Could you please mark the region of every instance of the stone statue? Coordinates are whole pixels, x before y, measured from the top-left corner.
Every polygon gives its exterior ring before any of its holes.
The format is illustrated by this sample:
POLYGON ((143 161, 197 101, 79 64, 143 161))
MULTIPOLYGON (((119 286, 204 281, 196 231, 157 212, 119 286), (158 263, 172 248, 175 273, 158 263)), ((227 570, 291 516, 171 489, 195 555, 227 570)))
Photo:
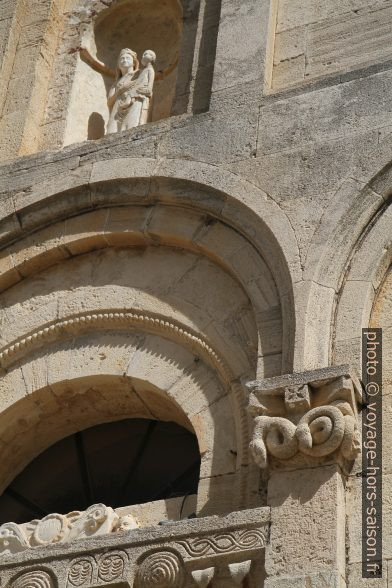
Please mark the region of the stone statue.
POLYGON ((164 71, 156 74, 153 65, 156 60, 156 54, 151 50, 145 51, 142 57, 140 68, 137 53, 128 48, 121 49, 118 60, 117 67, 114 71, 92 56, 85 47, 79 48, 81 58, 96 71, 105 76, 116 79, 109 91, 108 96, 109 119, 106 134, 118 132, 147 123, 154 83, 157 80, 161 80, 172 73, 177 65, 178 60, 164 71))
POLYGON ((138 69, 138 61, 136 53, 129 49, 123 49, 120 53, 118 63, 118 72, 116 80, 109 92, 108 97, 108 104, 110 115, 107 130, 108 134, 125 130, 147 123, 150 101, 152 95, 155 76, 155 72, 152 64, 156 61, 156 56, 154 52, 149 50, 144 53, 142 59, 142 69, 138 69))

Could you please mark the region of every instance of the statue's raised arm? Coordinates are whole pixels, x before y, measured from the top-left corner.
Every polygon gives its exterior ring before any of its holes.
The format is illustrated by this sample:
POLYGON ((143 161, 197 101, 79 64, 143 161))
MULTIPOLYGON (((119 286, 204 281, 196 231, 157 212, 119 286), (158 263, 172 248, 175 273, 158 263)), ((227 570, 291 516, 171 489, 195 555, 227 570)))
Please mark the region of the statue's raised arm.
POLYGON ((80 58, 93 69, 99 73, 107 77, 116 78, 116 70, 109 67, 104 64, 104 63, 93 57, 87 48, 82 45, 79 49, 80 58))
MULTIPOLYGON (((115 78, 117 74, 115 69, 109 67, 102 62, 93 56, 86 47, 82 46, 78 48, 81 59, 93 69, 99 73, 108 77, 115 78)), ((178 55, 172 64, 163 70, 156 71, 155 77, 155 81, 162 81, 172 73, 178 65, 179 61, 178 55)))

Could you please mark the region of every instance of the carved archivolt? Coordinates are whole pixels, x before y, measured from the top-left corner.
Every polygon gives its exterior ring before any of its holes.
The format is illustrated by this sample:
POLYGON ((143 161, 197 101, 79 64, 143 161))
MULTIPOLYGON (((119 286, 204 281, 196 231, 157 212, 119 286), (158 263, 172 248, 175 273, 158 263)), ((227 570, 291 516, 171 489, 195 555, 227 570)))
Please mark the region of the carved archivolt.
POLYGON ((124 328, 141 327, 154 332, 169 333, 176 338, 182 339, 187 341, 203 353, 224 378, 225 382, 230 382, 233 376, 230 369, 212 347, 201 336, 180 324, 152 314, 135 310, 124 310, 120 311, 108 311, 93 313, 83 313, 61 320, 55 321, 42 328, 32 332, 27 336, 8 345, 0 350, 0 366, 8 367, 19 358, 21 353, 25 354, 47 343, 62 337, 73 334, 77 328, 78 333, 91 327, 107 329, 111 327, 124 328))
POLYGON ((346 460, 354 460, 360 449, 360 437, 357 421, 357 408, 359 385, 345 371, 345 365, 343 369, 337 368, 330 368, 331 375, 318 371, 280 377, 258 383, 254 382, 249 385, 253 390, 250 399, 249 411, 255 416, 253 434, 250 449, 255 462, 262 468, 267 468, 269 455, 279 460, 289 460, 300 454, 306 458, 323 458, 337 452, 346 460), (281 417, 275 414, 281 412, 281 417))
MULTIPOLYGON (((183 342, 215 369, 225 385, 229 386, 234 396, 234 401, 237 406, 237 414, 242 442, 242 447, 246 448, 249 444, 248 423, 243 386, 234 379, 234 375, 225 361, 220 355, 202 336, 181 324, 161 316, 132 309, 133 310, 110 310, 94 313, 88 312, 75 315, 65 319, 55 321, 4 347, 0 351, 0 366, 6 369, 28 353, 47 344, 56 340, 74 336, 92 329, 129 329, 136 328, 161 335, 165 337, 183 342)), ((239 456, 243 465, 247 465, 246 453, 239 446, 239 456)))

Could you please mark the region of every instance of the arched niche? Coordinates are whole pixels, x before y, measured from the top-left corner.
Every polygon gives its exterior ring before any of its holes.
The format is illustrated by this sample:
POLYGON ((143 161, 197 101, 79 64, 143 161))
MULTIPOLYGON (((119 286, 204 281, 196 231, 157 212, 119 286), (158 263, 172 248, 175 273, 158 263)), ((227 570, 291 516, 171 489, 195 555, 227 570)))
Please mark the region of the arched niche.
MULTIPOLYGON (((119 0, 93 18, 81 31, 80 44, 101 62, 113 70, 115 70, 119 53, 123 48, 128 47, 137 52, 140 60, 145 49, 152 49, 158 57, 154 67, 157 73, 148 121, 153 122, 170 116, 174 110, 174 103, 182 100, 183 94, 188 92, 191 73, 199 9, 199 1, 183 0, 162 0, 158 3, 154 0, 119 0)), ((64 145, 87 140, 103 137, 108 119, 107 94, 114 80, 109 76, 102 75, 82 60, 78 59, 76 67, 65 129, 64 145)))

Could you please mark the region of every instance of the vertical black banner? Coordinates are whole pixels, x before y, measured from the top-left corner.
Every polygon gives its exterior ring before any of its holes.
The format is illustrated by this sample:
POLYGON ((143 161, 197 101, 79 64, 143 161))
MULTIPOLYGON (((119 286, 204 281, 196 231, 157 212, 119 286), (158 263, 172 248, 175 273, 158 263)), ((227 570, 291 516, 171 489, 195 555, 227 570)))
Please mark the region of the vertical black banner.
POLYGON ((362 578, 382 578, 382 572, 382 329, 362 329, 362 381, 364 386, 365 400, 365 408, 362 413, 362 552, 362 578))

